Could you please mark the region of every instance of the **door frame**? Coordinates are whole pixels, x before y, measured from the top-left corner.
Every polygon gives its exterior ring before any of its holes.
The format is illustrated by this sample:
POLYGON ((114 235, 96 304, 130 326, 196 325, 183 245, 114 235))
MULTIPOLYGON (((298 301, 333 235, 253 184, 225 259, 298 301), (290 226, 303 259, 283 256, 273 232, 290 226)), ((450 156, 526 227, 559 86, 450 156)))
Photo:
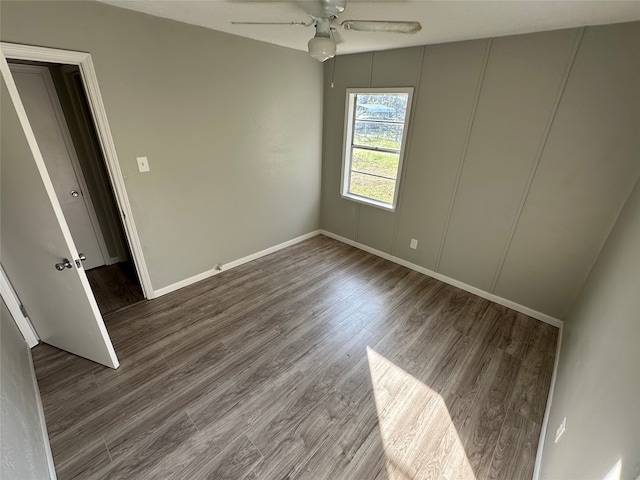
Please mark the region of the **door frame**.
POLYGON ((1 264, 0 265, 0 295, 27 344, 30 349, 38 345, 40 340, 27 315, 27 313, 12 286, 1 264))
POLYGON ((155 296, 132 211, 110 129, 91 56, 89 53, 18 44, 5 42, 0 42, 0 48, 6 59, 12 59, 63 64, 78 65, 97 135, 105 161, 110 182, 114 192, 116 201, 127 239, 145 298, 152 300, 155 296))

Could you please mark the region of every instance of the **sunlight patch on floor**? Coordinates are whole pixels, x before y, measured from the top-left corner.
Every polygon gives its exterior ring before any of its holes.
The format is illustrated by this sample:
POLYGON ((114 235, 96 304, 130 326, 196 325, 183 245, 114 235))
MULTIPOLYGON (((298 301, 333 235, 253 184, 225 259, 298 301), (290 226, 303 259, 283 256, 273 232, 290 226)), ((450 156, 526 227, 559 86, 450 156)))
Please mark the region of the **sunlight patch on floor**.
POLYGON ((382 441, 386 457, 386 467, 389 480, 403 480, 416 478, 427 479, 441 479, 476 480, 446 405, 440 395, 369 347, 367 353, 382 441))

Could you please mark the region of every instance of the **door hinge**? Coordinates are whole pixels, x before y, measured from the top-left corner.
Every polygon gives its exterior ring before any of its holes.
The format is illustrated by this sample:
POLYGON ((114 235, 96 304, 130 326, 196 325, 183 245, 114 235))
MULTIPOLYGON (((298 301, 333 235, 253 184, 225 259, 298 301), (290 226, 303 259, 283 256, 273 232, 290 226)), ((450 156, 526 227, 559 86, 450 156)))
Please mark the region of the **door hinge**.
POLYGON ((126 215, 124 211, 125 210, 121 210, 121 214, 122 212, 123 219, 126 219, 126 215))
POLYGON ((26 309, 24 305, 22 304, 21 303, 19 307, 21 312, 25 318, 28 318, 28 314, 26 309))

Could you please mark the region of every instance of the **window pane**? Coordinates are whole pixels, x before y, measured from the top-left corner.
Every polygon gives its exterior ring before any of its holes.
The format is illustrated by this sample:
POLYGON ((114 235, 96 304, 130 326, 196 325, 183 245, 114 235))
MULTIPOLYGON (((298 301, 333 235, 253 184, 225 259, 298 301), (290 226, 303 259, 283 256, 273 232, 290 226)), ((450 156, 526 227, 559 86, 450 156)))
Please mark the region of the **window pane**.
POLYGON ((377 122, 362 120, 355 121, 354 137, 353 144, 381 147, 400 151, 404 125, 395 123, 377 122))
POLYGON ((400 88, 396 91, 368 89, 348 89, 347 118, 345 129, 341 193, 345 198, 349 198, 385 209, 391 210, 395 199, 396 185, 400 178, 400 165, 403 153, 402 148, 406 133, 406 127, 413 88, 400 88))
POLYGON ((364 119, 404 121, 408 100, 408 93, 377 93, 375 94, 356 94, 356 110, 355 114, 357 120, 364 119))
POLYGON ((395 180, 386 179, 356 172, 351 172, 351 178, 349 192, 350 193, 378 200, 387 203, 392 203, 395 186, 395 180))
POLYGON ((383 177, 387 177, 393 180, 397 178, 397 174, 399 159, 399 154, 384 152, 366 150, 354 148, 352 156, 352 163, 351 167, 354 171, 377 175, 383 177))

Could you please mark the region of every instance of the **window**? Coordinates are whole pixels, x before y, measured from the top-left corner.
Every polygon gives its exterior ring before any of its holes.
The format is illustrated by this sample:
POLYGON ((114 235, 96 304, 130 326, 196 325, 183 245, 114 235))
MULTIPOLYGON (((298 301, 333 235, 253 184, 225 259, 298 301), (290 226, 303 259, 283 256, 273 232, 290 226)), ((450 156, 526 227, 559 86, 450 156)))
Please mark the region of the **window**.
POLYGON ((396 205, 397 195, 411 104, 413 88, 395 88, 391 89, 347 89, 347 99, 345 123, 345 141, 343 153, 343 161, 341 194, 345 198, 393 211, 396 205))

